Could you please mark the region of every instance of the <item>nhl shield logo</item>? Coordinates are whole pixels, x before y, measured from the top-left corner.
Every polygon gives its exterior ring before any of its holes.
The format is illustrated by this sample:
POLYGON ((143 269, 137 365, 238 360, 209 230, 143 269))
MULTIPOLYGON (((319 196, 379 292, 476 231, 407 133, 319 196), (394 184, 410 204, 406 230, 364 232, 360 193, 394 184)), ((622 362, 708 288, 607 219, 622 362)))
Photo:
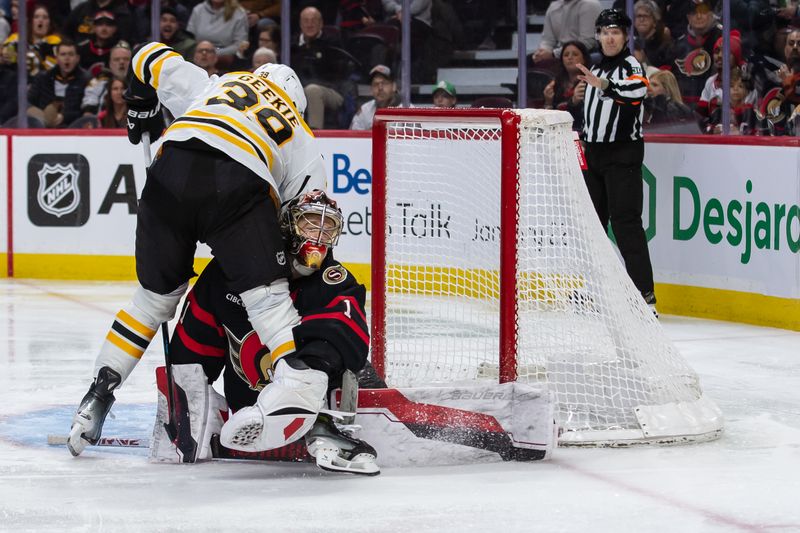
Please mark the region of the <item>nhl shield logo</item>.
POLYGON ((28 215, 32 223, 38 226, 82 226, 88 221, 90 206, 90 173, 89 164, 85 157, 80 154, 35 154, 28 162, 28 215))
POLYGON ((66 165, 59 164, 51 165, 46 163, 38 173, 39 183, 37 199, 42 210, 59 218, 64 215, 74 211, 80 202, 80 191, 78 185, 79 173, 73 163, 66 165))

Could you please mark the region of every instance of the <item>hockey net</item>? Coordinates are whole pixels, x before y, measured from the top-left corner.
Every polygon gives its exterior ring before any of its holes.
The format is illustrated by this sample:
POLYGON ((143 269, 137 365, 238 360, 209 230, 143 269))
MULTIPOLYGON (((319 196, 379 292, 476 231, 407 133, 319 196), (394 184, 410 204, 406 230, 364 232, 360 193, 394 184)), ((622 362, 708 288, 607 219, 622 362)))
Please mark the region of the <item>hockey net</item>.
POLYGON ((484 380, 525 382, 545 387, 555 393, 561 445, 625 445, 639 443, 676 443, 716 438, 724 427, 718 407, 703 395, 697 376, 672 344, 630 280, 598 221, 582 178, 569 114, 557 111, 529 110, 458 110, 402 109, 379 111, 373 133, 373 187, 372 314, 373 363, 392 387, 463 385, 484 380))

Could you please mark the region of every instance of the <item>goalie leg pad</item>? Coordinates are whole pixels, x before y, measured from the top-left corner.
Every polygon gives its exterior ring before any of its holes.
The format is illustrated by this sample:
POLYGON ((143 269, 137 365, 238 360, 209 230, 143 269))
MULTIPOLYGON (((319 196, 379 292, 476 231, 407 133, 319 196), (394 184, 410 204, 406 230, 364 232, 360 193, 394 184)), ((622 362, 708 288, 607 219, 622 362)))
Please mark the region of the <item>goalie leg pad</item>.
POLYGON ((281 359, 275 367, 273 381, 262 390, 254 406, 246 407, 236 412, 221 429, 221 443, 226 447, 241 451, 264 451, 284 446, 293 442, 304 436, 311 428, 324 404, 328 381, 327 375, 323 372, 311 369, 295 358, 291 358, 291 363, 285 359, 281 359))
POLYGON ((209 383, 201 364, 173 365, 172 370, 174 385, 177 438, 174 442, 170 440, 165 427, 169 420, 169 405, 167 399, 166 374, 164 366, 156 369, 158 388, 158 405, 152 444, 150 450, 150 459, 155 462, 190 463, 212 459, 211 438, 213 434, 219 434, 228 411, 228 406, 223 396, 217 393, 209 383))

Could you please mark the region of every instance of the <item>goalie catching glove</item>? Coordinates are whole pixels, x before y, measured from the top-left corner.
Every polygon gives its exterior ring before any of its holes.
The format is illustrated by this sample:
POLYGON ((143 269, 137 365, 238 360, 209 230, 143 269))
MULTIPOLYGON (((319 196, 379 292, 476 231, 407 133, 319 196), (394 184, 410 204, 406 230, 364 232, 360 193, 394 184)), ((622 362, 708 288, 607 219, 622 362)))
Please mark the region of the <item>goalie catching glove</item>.
POLYGON ((101 435, 103 424, 115 400, 113 392, 122 382, 121 375, 109 367, 105 366, 100 369, 96 378, 83 398, 77 411, 73 418, 67 446, 74 457, 80 455, 87 444, 96 444, 101 435))

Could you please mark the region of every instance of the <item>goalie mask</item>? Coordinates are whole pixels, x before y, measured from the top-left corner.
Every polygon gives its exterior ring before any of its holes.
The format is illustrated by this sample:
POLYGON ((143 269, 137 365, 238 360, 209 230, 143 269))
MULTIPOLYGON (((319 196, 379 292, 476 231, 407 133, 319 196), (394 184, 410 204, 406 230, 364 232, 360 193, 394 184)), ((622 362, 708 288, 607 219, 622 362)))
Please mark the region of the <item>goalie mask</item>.
POLYGON ((296 197, 283 207, 281 214, 281 228, 288 240, 290 254, 295 258, 295 266, 301 267, 300 271, 306 275, 320 268, 329 250, 337 244, 342 228, 342 214, 335 201, 329 198, 325 192, 320 190, 314 190, 308 193, 296 197))

